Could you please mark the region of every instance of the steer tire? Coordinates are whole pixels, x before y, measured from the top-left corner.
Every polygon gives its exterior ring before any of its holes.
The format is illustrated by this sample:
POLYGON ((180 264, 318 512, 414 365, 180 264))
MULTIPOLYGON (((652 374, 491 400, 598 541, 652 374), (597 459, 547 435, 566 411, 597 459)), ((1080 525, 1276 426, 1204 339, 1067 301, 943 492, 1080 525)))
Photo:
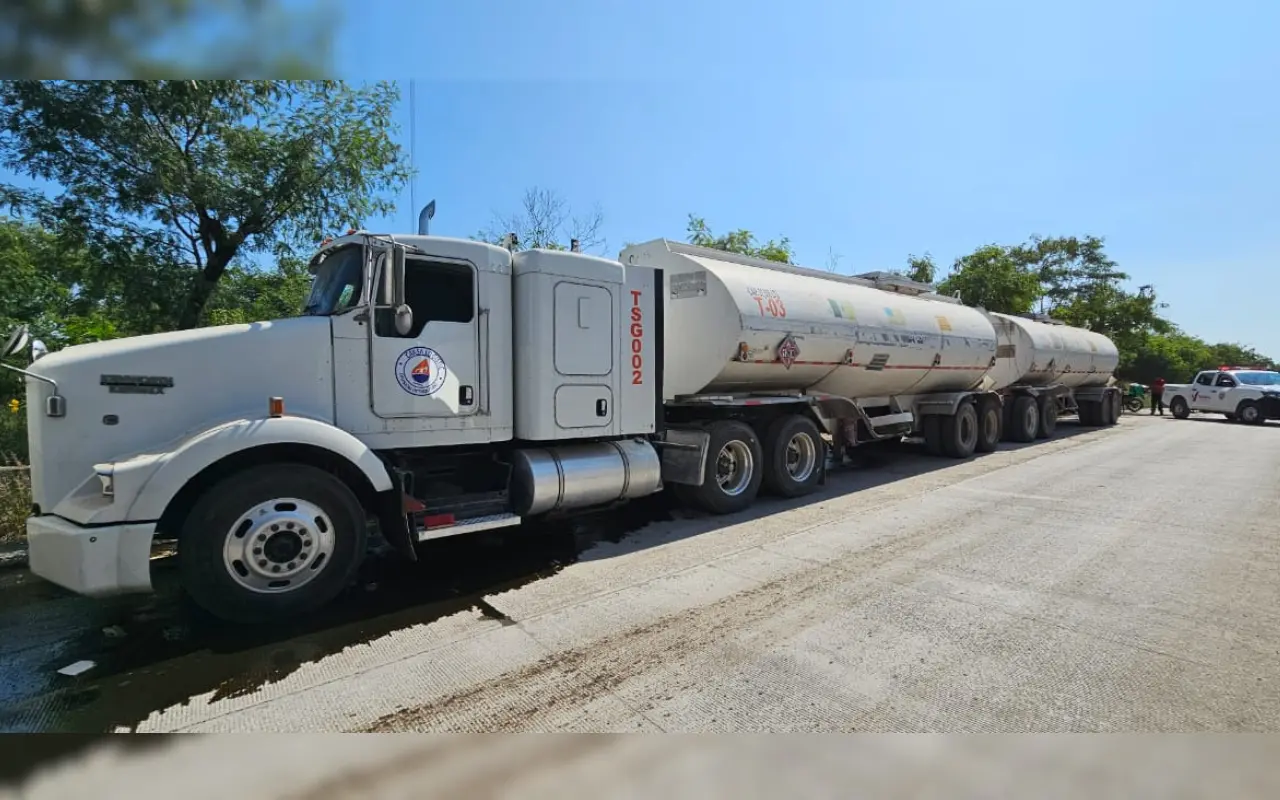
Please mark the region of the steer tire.
POLYGON ((1261 409, 1255 401, 1251 400, 1242 400, 1237 407, 1236 414, 1237 419, 1242 423, 1248 425, 1262 425, 1265 421, 1265 417, 1262 413, 1261 409))
POLYGON ((344 589, 365 556, 367 540, 366 514, 355 494, 344 482, 328 471, 302 463, 275 463, 252 467, 228 476, 208 489, 196 501, 179 532, 177 560, 182 586, 196 604, 216 617, 232 623, 258 624, 279 622, 311 612, 328 603, 344 589), (273 567, 280 567, 279 578, 271 574, 273 567))
POLYGON ((768 429, 763 443, 762 488, 770 493, 787 498, 799 497, 810 493, 816 489, 822 476, 823 461, 825 457, 824 446, 817 427, 809 418, 799 415, 790 415, 776 420, 768 429), (797 470, 806 465, 808 469, 798 480, 788 465, 793 455, 798 459, 797 470), (791 453, 791 445, 795 439, 796 451, 791 453))
POLYGON ((1176 418, 1182 420, 1189 418, 1191 410, 1185 398, 1180 396, 1174 398, 1169 405, 1169 409, 1172 415, 1176 418))

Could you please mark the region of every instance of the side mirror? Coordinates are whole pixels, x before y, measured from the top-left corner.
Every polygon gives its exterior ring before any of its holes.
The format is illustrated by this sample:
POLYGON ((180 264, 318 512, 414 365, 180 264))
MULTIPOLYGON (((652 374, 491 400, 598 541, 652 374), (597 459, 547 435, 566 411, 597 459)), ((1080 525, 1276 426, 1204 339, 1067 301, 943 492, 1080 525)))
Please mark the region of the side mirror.
POLYGON ((27 325, 19 325, 9 336, 0 355, 0 357, 9 357, 17 354, 26 348, 29 337, 27 325))
POLYGON ((42 340, 36 339, 31 343, 32 355, 32 362, 36 361, 48 354, 49 350, 42 340))
POLYGON ((391 305, 394 310, 395 328, 400 335, 405 335, 413 328, 413 315, 412 310, 406 303, 406 249, 399 246, 394 246, 391 255, 391 305))
POLYGON ((391 279, 390 304, 397 309, 405 303, 405 287, 406 257, 404 247, 394 246, 391 253, 391 279))

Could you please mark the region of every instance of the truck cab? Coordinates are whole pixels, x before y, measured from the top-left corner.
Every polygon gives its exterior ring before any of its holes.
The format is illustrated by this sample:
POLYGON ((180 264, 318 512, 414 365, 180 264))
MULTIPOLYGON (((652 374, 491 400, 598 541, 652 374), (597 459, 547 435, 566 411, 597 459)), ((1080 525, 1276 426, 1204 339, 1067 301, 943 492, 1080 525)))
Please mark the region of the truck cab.
MULTIPOLYGON (((34 508, 27 525, 31 571, 68 589, 91 596, 151 590, 149 554, 154 538, 175 539, 182 585, 198 604, 228 621, 259 622, 291 617, 330 601, 346 584, 362 559, 371 527, 411 560, 422 540, 521 524, 526 517, 623 501, 661 490, 661 461, 650 439, 657 430, 661 372, 654 365, 662 319, 654 288, 656 271, 577 253, 534 250, 517 253, 475 240, 355 232, 324 243, 311 262, 313 286, 300 317, 159 334, 73 346, 13 370, 25 374, 34 508)), ((6 356, 21 348, 15 335, 6 356)))
POLYGON ((1280 419, 1280 373, 1261 367, 1245 367, 1223 366, 1217 369, 1200 371, 1190 384, 1166 385, 1164 401, 1177 419, 1186 419, 1194 412, 1223 414, 1227 419, 1247 424, 1262 424, 1269 419, 1280 419))

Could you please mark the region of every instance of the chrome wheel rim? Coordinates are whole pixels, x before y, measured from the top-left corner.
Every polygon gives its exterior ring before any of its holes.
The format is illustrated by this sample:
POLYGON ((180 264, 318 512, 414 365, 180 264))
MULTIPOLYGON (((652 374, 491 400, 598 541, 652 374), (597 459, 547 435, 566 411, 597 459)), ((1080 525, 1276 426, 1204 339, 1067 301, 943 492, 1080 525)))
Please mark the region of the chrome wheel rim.
POLYGON ((716 468, 716 480, 723 494, 730 496, 736 496, 745 492, 750 483, 754 470, 754 458, 750 448, 743 441, 735 440, 724 444, 717 457, 716 468))
POLYGON ((277 498, 258 504, 241 515, 226 533, 223 551, 224 565, 232 579, 244 589, 261 594, 279 594, 297 590, 316 578, 333 555, 336 539, 333 522, 326 512, 314 503, 294 498, 277 498))
POLYGON ((1247 423, 1254 423, 1258 417, 1258 411, 1256 407, 1248 406, 1240 414, 1241 418, 1247 423))
POLYGON ((806 433, 796 433, 788 442, 786 448, 786 471, 793 480, 799 483, 803 483, 811 477, 817 466, 817 448, 812 438, 806 433))

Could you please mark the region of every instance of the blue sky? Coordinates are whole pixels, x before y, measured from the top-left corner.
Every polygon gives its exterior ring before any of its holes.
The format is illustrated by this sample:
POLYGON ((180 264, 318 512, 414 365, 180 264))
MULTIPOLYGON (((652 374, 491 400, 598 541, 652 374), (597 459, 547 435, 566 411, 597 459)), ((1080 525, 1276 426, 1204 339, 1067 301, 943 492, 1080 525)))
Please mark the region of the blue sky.
MULTIPOLYGON (((361 31, 414 31, 422 38, 381 47, 376 36, 344 36, 337 49, 337 68, 347 78, 417 78, 417 200, 439 199, 433 233, 467 236, 486 224, 493 212, 515 209, 525 186, 554 188, 573 206, 602 205, 611 249, 626 241, 682 237, 687 213, 698 212, 715 228, 746 227, 764 236, 788 235, 802 263, 822 267, 830 248, 841 254, 843 272, 901 266, 908 253, 930 252, 942 264, 987 242, 1016 243, 1031 235, 1105 235, 1110 253, 1138 283, 1155 283, 1172 320, 1210 340, 1241 340, 1280 357, 1280 331, 1274 323, 1276 269, 1280 264, 1280 156, 1277 149, 1280 2, 1131 1, 1052 3, 920 0, 821 2, 544 0, 469 2, 390 0, 364 6, 361 31)), ((411 230, 414 215, 405 192, 397 219, 375 222, 411 230)))
MULTIPOLYGON (((530 185, 553 189, 575 208, 602 207, 611 251, 628 241, 683 237, 687 213, 697 212, 717 230, 745 227, 763 237, 790 236, 802 264, 821 267, 834 249, 845 272, 898 267, 909 253, 932 253, 941 266, 985 243, 1017 243, 1032 235, 1104 235, 1110 253, 1138 284, 1154 283, 1173 321, 1204 339, 1243 341, 1280 358, 1280 333, 1271 315, 1280 256, 1280 156, 1277 152, 1280 2, 1203 2, 1138 0, 1042 3, 989 0, 848 0, 844 2, 728 0, 370 0, 335 18, 337 71, 344 79, 399 79, 405 92, 399 137, 408 143, 408 79, 417 78, 416 201, 439 200, 433 233, 467 236, 488 224, 494 212, 512 212, 530 185)), ((412 230, 417 215, 405 190, 394 218, 368 221, 371 228, 412 230)))

